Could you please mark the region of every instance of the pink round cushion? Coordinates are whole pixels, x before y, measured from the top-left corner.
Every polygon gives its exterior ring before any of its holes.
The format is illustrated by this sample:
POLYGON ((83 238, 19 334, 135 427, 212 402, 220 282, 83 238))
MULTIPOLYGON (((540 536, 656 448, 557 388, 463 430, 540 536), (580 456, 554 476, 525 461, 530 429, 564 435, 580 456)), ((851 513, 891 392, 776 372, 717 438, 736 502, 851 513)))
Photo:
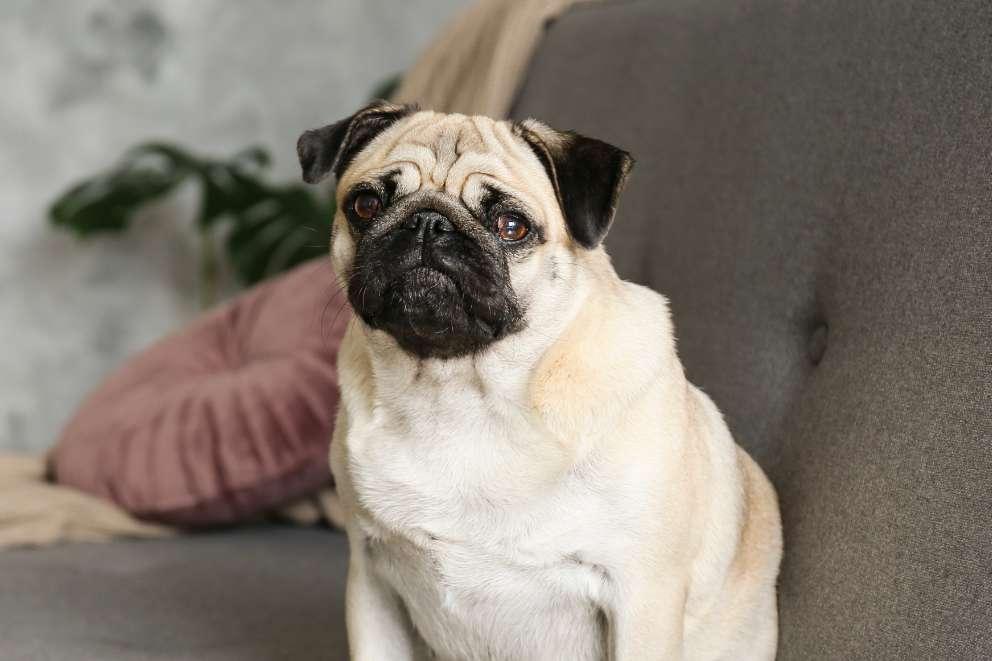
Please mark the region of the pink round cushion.
POLYGON ((138 517, 183 526, 211 526, 244 520, 289 502, 330 483, 328 451, 338 399, 336 353, 351 313, 344 293, 338 288, 327 260, 317 260, 264 283, 128 360, 90 395, 64 431, 50 459, 58 482, 110 499, 138 517))

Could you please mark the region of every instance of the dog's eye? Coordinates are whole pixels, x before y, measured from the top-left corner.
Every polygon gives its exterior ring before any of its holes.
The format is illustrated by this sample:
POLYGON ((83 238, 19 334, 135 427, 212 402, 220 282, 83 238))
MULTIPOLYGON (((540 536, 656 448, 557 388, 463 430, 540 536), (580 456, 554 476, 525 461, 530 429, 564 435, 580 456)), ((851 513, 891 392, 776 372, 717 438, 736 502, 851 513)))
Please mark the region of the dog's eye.
POLYGON ((526 237, 530 228, 528 223, 523 219, 513 214, 505 213, 498 216, 496 222, 496 230, 500 239, 507 242, 513 242, 518 241, 526 237))
POLYGON ((357 216, 365 220, 370 220, 377 216, 381 210, 382 204, 381 199, 373 193, 365 192, 358 195, 353 202, 353 209, 357 216))

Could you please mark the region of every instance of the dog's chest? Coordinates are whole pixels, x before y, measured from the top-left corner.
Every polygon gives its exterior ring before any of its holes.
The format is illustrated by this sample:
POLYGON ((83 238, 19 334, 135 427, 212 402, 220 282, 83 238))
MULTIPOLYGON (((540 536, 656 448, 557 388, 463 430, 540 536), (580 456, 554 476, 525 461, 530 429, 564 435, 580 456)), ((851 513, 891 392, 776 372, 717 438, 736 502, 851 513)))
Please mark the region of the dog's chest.
POLYGON ((581 488, 550 498, 529 493, 542 481, 540 447, 547 440, 528 436, 536 433, 516 417, 494 413, 490 402, 464 400, 457 402, 422 402, 430 414, 379 415, 350 430, 348 466, 373 569, 397 591, 418 631, 439 659, 567 659, 580 661, 604 659, 604 633, 597 602, 605 582, 601 571, 582 562, 572 553, 590 529, 596 527, 594 507, 584 501, 581 488), (573 511, 585 512, 589 517, 577 522, 573 511))
POLYGON ((602 616, 589 595, 590 587, 602 580, 594 569, 564 558, 545 566, 522 565, 477 546, 434 539, 418 542, 395 536, 370 541, 369 554, 374 570, 394 588, 402 600, 417 631, 438 659, 446 661, 514 661, 525 659, 591 661, 605 659, 605 627, 602 616))

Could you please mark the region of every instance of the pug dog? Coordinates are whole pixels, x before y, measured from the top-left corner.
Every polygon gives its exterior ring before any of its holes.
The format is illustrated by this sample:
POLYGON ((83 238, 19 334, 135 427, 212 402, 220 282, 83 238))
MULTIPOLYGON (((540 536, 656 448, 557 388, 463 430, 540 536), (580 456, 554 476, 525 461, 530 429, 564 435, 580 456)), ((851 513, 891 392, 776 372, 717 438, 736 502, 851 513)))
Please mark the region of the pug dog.
POLYGON ((379 102, 340 122, 302 134, 297 147, 306 182, 338 177, 331 260, 356 315, 339 350, 340 405, 330 459, 350 544, 345 615, 352 658, 364 661, 431 659, 450 661, 773 659, 777 640, 776 581, 782 546, 777 497, 763 472, 734 441, 714 402, 686 380, 676 350, 669 308, 663 295, 619 278, 602 246, 633 161, 627 153, 601 141, 531 121, 514 122, 433 112, 379 102))

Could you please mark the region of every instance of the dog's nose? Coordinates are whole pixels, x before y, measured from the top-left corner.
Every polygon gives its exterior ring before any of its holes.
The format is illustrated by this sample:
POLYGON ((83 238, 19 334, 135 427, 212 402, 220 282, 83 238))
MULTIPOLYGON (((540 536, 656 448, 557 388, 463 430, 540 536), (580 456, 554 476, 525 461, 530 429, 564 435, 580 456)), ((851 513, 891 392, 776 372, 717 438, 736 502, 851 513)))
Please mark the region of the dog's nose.
POLYGON ((417 233, 419 237, 426 239, 432 238, 434 235, 444 233, 455 231, 455 226, 449 219, 442 214, 434 210, 421 210, 412 214, 403 221, 403 227, 417 233))

